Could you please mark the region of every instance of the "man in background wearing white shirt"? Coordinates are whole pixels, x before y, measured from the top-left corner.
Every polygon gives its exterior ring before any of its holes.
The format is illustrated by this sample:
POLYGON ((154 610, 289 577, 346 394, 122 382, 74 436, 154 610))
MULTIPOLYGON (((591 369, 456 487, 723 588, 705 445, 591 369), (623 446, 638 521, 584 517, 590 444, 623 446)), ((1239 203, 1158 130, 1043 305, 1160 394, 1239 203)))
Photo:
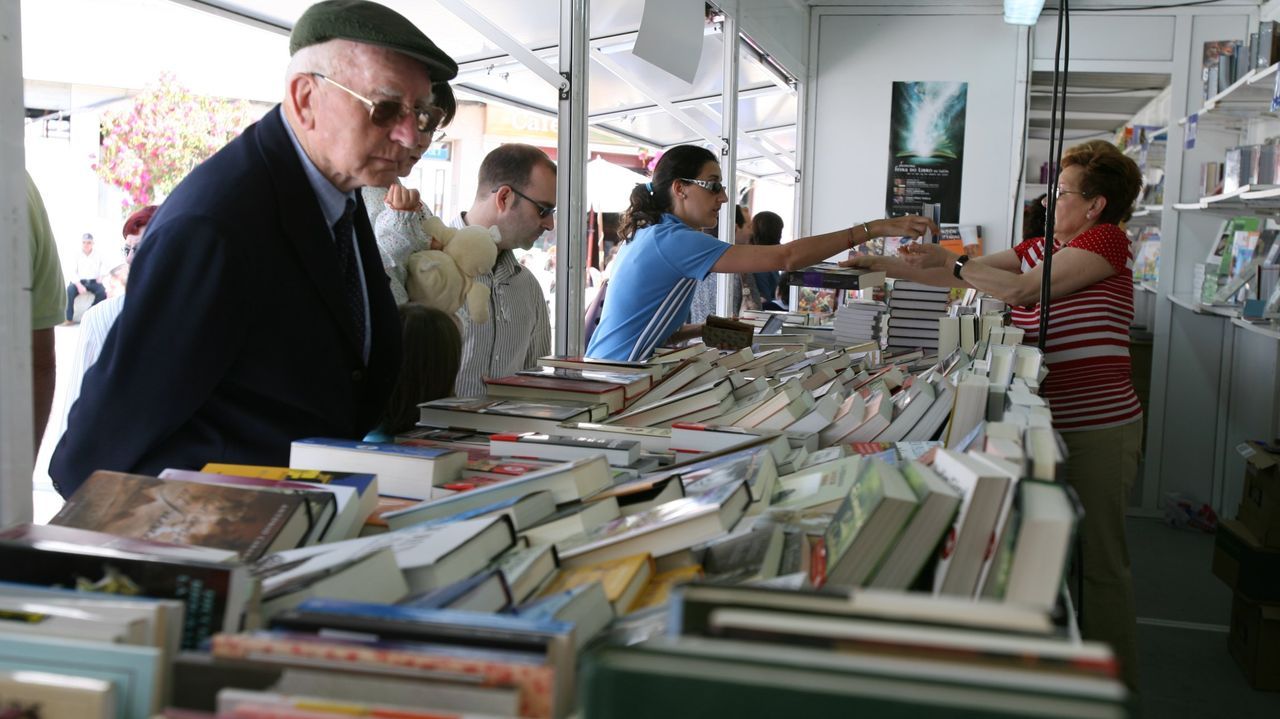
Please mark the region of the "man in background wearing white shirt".
POLYGON ((106 299, 105 289, 99 280, 102 273, 102 260, 94 251, 94 239, 91 233, 85 233, 82 237, 82 254, 77 258, 71 283, 67 287, 66 322, 71 322, 75 313, 75 300, 79 295, 90 294, 94 296, 94 305, 106 299))

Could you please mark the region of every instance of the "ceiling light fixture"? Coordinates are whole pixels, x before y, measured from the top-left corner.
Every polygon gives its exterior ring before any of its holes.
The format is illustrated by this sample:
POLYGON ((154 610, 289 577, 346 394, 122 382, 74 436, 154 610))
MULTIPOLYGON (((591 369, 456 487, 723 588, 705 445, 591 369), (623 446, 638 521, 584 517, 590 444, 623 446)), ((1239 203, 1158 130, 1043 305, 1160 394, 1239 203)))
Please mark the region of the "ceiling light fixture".
POLYGON ((1003 21, 1010 24, 1031 26, 1035 25, 1044 6, 1046 0, 1003 0, 1003 21))

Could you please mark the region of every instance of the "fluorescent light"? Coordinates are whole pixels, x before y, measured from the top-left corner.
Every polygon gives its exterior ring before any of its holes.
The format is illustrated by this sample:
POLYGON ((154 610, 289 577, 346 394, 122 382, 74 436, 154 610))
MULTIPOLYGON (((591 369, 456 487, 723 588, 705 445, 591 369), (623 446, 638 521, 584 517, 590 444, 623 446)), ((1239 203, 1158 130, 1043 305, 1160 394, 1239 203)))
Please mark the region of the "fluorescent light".
POLYGON ((1003 18, 1006 23, 1031 26, 1035 25, 1045 3, 1045 0, 1003 0, 1003 18))

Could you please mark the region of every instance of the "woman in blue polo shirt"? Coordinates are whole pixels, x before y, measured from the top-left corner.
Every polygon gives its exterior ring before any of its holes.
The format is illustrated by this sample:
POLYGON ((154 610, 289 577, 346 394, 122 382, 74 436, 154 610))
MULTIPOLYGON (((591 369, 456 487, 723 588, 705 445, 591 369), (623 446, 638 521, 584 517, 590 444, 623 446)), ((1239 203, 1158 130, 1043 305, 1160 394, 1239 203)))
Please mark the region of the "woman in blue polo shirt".
POLYGON ((920 236, 927 230, 940 231, 932 222, 918 215, 864 222, 842 230, 794 240, 790 243, 772 246, 734 245, 721 242, 699 230, 717 225, 719 209, 727 200, 716 155, 700 146, 684 145, 669 149, 658 163, 651 182, 633 189, 628 210, 622 215, 619 232, 626 244, 619 253, 599 322, 585 354, 590 358, 632 361, 645 361, 659 344, 692 338, 700 333, 698 325, 681 326, 688 315, 696 284, 711 272, 737 274, 798 269, 823 260, 870 239, 883 236, 920 236))

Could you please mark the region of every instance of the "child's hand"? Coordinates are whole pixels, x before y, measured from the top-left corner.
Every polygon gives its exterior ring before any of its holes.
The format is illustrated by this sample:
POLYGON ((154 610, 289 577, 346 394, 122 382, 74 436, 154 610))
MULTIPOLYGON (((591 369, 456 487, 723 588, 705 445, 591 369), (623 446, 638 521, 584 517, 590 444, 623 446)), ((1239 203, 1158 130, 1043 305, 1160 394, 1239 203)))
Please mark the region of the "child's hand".
POLYGON ((406 188, 397 182, 389 187, 384 203, 391 209, 402 211, 418 211, 422 209, 419 191, 406 188))

